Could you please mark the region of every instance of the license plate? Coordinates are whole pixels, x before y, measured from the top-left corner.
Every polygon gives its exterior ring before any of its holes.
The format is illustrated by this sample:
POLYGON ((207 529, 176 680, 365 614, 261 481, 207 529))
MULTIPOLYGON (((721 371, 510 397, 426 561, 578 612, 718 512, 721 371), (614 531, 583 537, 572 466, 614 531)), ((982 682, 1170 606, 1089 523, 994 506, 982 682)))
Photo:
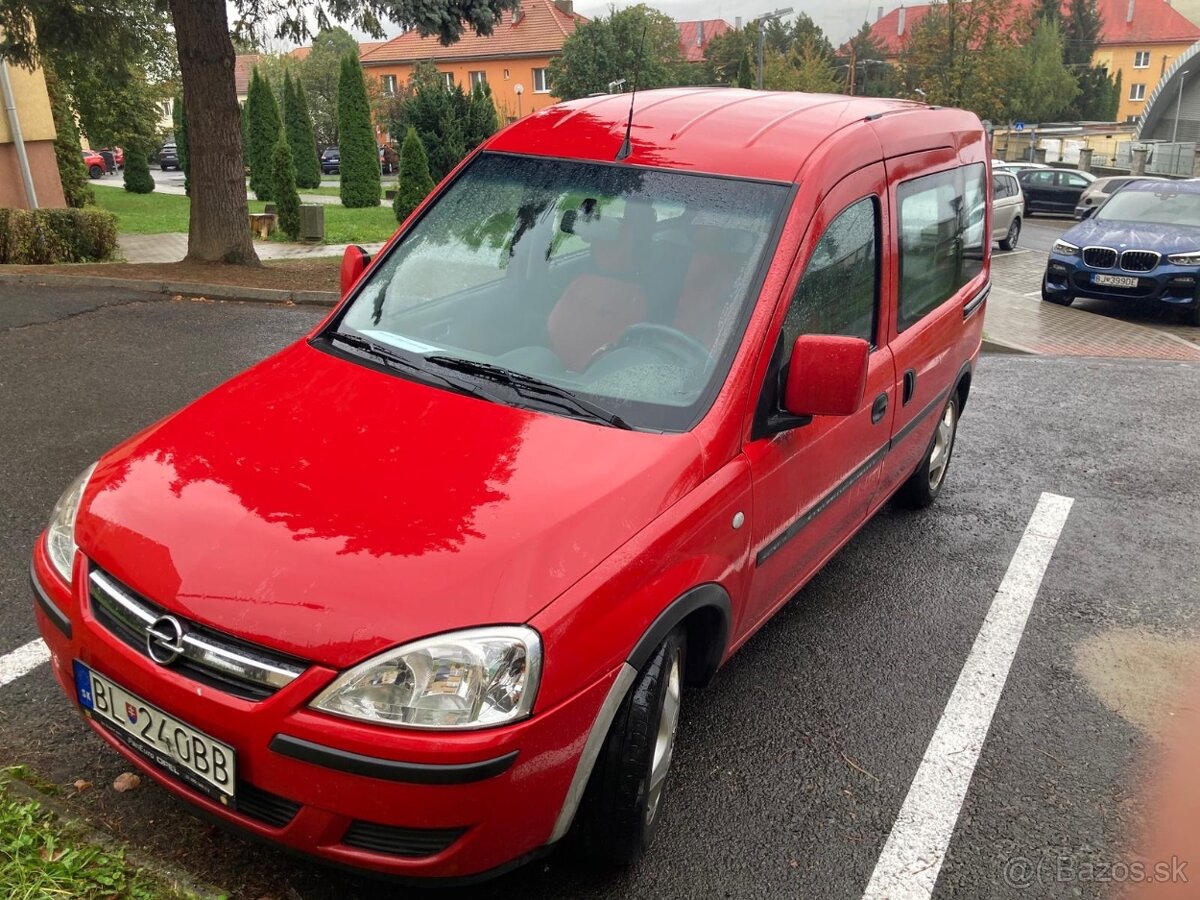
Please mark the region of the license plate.
POLYGON ((1104 274, 1093 274, 1092 279, 1093 283, 1097 285, 1125 288, 1134 288, 1138 287, 1138 278, 1129 276, 1120 276, 1104 274))
POLYGON ((166 713, 76 660, 73 665, 78 700, 88 715, 103 724, 128 746, 177 778, 208 796, 228 805, 234 796, 236 753, 234 749, 166 713))

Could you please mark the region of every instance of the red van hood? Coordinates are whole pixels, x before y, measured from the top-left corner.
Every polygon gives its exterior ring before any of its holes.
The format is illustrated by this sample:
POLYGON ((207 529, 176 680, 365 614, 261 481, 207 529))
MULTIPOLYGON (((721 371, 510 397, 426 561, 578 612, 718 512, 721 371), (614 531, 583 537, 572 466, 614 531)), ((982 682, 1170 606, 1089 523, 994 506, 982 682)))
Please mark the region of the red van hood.
POLYGON ((96 469, 77 520, 77 543, 91 560, 137 591, 175 612, 247 639, 332 666, 343 667, 398 642, 459 627, 527 620, 698 483, 700 447, 690 435, 658 435, 621 430, 462 396, 339 359, 300 343, 261 363, 112 451, 96 469))

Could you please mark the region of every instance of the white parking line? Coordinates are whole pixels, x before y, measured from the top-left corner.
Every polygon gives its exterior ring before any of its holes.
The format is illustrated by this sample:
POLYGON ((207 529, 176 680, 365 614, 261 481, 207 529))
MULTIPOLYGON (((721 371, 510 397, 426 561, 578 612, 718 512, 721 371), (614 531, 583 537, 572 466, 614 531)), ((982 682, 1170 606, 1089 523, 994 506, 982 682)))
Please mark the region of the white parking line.
POLYGON ((48 648, 44 642, 39 638, 14 650, 0 658, 0 687, 4 686, 26 674, 49 660, 50 656, 48 648))
POLYGON ((1070 498, 1044 492, 1040 497, 958 679, 864 893, 863 900, 930 900, 942 863, 993 716, 1039 588, 1073 502, 1070 498))

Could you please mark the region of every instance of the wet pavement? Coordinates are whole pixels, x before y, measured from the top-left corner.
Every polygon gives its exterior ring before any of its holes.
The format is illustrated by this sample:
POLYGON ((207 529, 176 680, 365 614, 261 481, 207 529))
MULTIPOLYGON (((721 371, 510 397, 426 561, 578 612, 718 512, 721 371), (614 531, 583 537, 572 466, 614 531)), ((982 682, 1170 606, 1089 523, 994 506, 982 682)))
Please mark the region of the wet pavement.
MULTIPOLYGON (((431 894, 438 897, 735 898, 861 898, 1040 494, 1052 491, 1075 500, 1029 617, 933 894, 936 898, 1111 897, 1119 886, 1084 880, 1085 866, 1125 859, 1142 819, 1141 789, 1167 719, 1186 713, 1176 692, 1195 656, 1200 626, 1200 535, 1194 525, 1200 502, 1200 364, 1155 360, 986 356, 980 363, 943 495, 931 510, 915 514, 888 506, 740 651, 706 690, 688 692, 661 830, 649 855, 629 871, 595 871, 562 851, 475 890, 431 894), (1053 876, 1030 885, 1017 870, 1021 861, 1054 861, 1053 876)), ((28 550, 63 486, 102 451, 308 330, 321 312, 267 305, 173 301, 151 296, 0 285, 0 655, 36 639, 28 582, 28 550)), ((43 665, 0 689, 0 766, 21 763, 64 789, 63 804, 126 841, 176 862, 239 898, 371 898, 424 894, 333 871, 205 825, 154 783, 120 794, 108 787, 128 766, 88 731, 43 665), (78 778, 94 785, 78 794, 70 786, 78 778)), ((996 282, 1006 296, 1024 297, 1021 257, 997 258, 996 282)))

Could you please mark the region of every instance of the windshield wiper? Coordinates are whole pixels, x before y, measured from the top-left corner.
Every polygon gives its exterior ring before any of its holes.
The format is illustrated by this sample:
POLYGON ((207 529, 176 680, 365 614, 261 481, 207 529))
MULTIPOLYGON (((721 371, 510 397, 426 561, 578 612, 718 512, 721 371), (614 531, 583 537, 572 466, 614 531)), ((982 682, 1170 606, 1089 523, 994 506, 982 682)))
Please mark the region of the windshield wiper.
POLYGON ((353 333, 334 331, 324 335, 326 340, 335 340, 348 345, 395 368, 400 368, 419 373, 422 379, 437 381, 455 391, 493 402, 497 402, 496 398, 478 390, 477 386, 464 380, 450 377, 430 371, 418 361, 425 358, 418 355, 411 359, 385 346, 353 333))
POLYGON ((556 401, 551 404, 620 429, 632 430, 632 426, 616 414, 593 402, 580 397, 568 389, 542 380, 537 377, 518 372, 493 364, 442 355, 433 355, 424 358, 426 362, 457 371, 482 377, 507 385, 519 394, 527 397, 532 393, 556 401))

